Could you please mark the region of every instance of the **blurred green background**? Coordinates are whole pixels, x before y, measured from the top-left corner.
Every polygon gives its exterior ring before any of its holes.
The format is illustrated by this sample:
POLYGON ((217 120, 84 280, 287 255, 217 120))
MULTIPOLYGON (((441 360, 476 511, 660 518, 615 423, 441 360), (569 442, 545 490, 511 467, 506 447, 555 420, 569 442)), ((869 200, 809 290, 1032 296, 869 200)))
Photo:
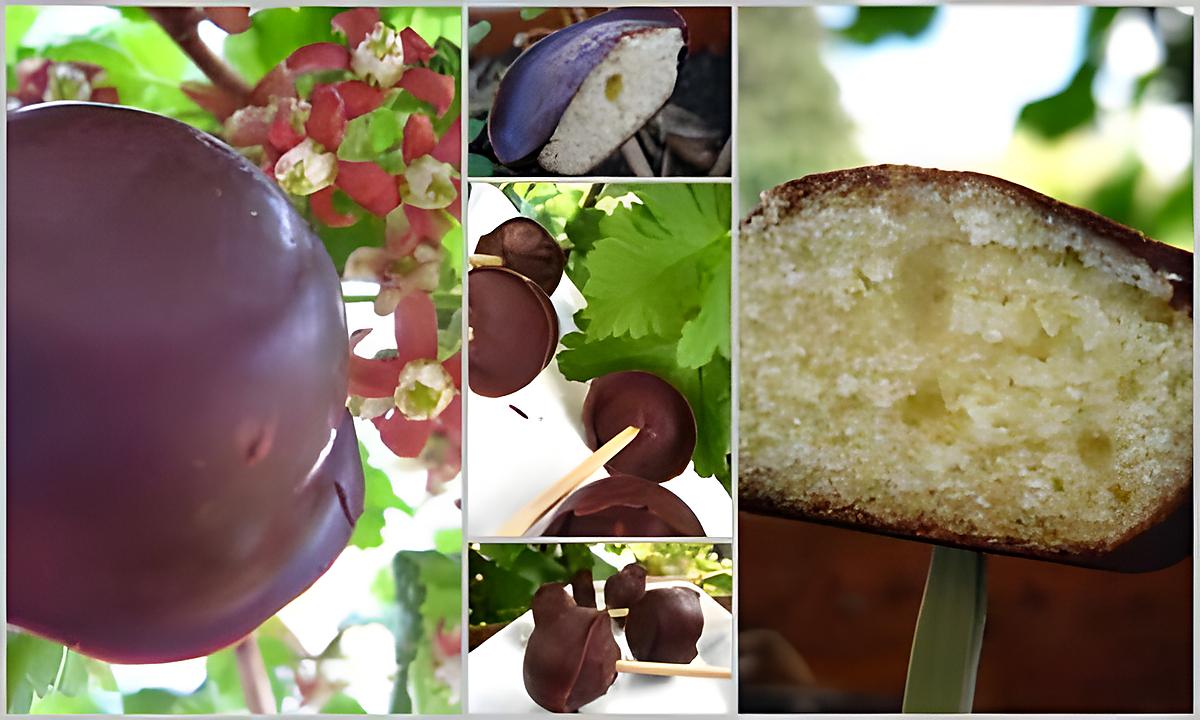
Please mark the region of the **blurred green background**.
POLYGON ((742 216, 756 204, 759 193, 782 182, 811 173, 868 164, 897 163, 982 172, 1006 178, 1072 204, 1084 206, 1166 242, 1190 249, 1193 245, 1192 209, 1193 38, 1191 8, 991 7, 840 7, 742 9, 739 13, 739 163, 742 216))

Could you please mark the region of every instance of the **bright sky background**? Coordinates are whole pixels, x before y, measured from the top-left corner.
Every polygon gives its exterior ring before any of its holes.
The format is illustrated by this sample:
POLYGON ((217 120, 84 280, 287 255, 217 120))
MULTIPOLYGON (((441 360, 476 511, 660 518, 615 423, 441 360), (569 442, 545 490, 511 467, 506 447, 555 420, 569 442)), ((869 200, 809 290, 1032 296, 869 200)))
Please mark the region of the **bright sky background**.
MULTIPOLYGON (((1018 113, 1024 104, 1057 92, 1067 84, 1082 57, 1087 14, 1085 8, 1066 6, 951 6, 942 9, 927 32, 913 39, 895 36, 867 46, 835 41, 827 44, 822 55, 839 84, 843 106, 856 122, 858 144, 869 162, 898 162, 946 168, 999 169, 1010 145, 1018 113)), ((1096 90, 1101 106, 1122 107, 1129 99, 1134 78, 1161 63, 1163 51, 1143 13, 1120 13, 1106 48, 1109 72, 1097 80, 1096 90)), ((1187 168, 1191 146, 1191 118, 1184 106, 1148 106, 1132 120, 1137 151, 1155 176, 1172 177, 1187 168)), ((827 27, 844 27, 854 18, 853 6, 817 7, 818 16, 827 27)))

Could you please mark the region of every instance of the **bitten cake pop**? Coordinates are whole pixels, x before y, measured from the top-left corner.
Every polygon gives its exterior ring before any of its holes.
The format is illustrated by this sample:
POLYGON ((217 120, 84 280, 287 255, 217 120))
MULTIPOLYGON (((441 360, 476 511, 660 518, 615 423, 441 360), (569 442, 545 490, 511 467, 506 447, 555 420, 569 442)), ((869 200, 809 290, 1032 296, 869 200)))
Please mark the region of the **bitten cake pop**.
POLYGON ((468 273, 469 307, 469 384, 472 391, 485 397, 500 397, 513 393, 529 384, 550 362, 558 342, 558 321, 550 300, 538 285, 516 272, 501 267, 479 267, 468 273))
POLYGON ((604 466, 612 473, 625 473, 656 482, 663 482, 677 476, 685 470, 696 446, 697 430, 693 413, 685 397, 669 383, 653 374, 639 371, 626 371, 609 374, 592 380, 583 406, 582 417, 587 444, 593 451, 630 425, 639 429, 638 437, 604 466))
POLYGON ((559 582, 543 585, 535 594, 532 603, 535 627, 526 645, 523 666, 523 679, 528 694, 540 706, 554 712, 573 712, 605 694, 616 678, 616 663, 620 658, 620 651, 613 636, 610 619, 607 614, 593 609, 578 607, 559 582))
POLYGON ((581 569, 574 574, 571 579, 572 593, 573 598, 576 604, 581 607, 593 608, 597 607, 595 590, 593 582, 593 576, 590 569, 581 569))
POLYGON ((604 590, 605 609, 626 608, 631 608, 645 593, 647 570, 638 563, 630 563, 605 581, 604 590))
POLYGON ((679 497, 657 484, 637 477, 626 475, 615 475, 588 484, 571 494, 559 507, 541 534, 547 536, 623 537, 703 537, 705 533, 694 513, 679 497))
POLYGON ((552 294, 559 284, 565 267, 566 257, 561 247, 551 234, 534 220, 524 217, 516 217, 502 223, 489 233, 480 237, 475 252, 499 257, 505 267, 521 274, 533 281, 548 295, 552 294))
POLYGON ((696 644, 703 630, 704 619, 697 590, 685 587, 669 587, 647 591, 631 608, 626 619, 625 636, 631 651, 637 660, 672 663, 690 663, 697 655, 696 644))

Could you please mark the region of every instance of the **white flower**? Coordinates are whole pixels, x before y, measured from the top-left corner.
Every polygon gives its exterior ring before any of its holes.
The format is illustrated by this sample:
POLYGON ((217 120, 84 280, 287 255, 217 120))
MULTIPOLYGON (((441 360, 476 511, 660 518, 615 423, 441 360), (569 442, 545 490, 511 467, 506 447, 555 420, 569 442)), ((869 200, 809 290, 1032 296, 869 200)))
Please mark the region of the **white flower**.
POLYGON ((86 100, 90 98, 92 89, 85 73, 80 69, 68 63, 54 63, 49 68, 46 88, 43 97, 44 101, 67 100, 86 100))
POLYGON ((451 403, 456 393, 453 379, 441 364, 432 359, 416 359, 408 362, 400 373, 397 388, 394 394, 395 405, 406 418, 417 421, 434 419, 451 403))
POLYGON ((275 176, 281 187, 290 194, 301 196, 306 196, 331 185, 336 177, 337 171, 337 159, 333 153, 320 152, 320 146, 310 138, 307 138, 280 157, 275 166, 275 176))
POLYGON ((404 203, 423 209, 440 209, 449 206, 458 195, 451 180, 458 175, 451 164, 439 161, 428 154, 414 159, 406 168, 404 174, 405 182, 400 192, 404 203))
POLYGON ((404 60, 403 45, 399 34, 382 22, 378 22, 373 29, 353 51, 351 61, 352 70, 368 82, 383 88, 390 88, 399 81, 404 72, 404 60))

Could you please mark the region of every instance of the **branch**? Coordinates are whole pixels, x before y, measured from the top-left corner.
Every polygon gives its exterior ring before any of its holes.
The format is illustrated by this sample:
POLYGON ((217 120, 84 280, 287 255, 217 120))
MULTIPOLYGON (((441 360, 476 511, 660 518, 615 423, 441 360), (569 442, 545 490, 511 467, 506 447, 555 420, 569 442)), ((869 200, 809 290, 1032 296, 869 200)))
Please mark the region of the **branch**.
POLYGON ((146 13, 155 20, 173 40, 191 59, 216 87, 230 94, 240 101, 240 105, 248 104, 252 89, 243 78, 208 47, 201 39, 198 33, 198 24, 206 18, 198 8, 146 8, 146 13))
POLYGON ((276 714, 276 703, 261 651, 257 643, 255 633, 251 633, 234 647, 236 663, 247 708, 254 715, 276 714))

